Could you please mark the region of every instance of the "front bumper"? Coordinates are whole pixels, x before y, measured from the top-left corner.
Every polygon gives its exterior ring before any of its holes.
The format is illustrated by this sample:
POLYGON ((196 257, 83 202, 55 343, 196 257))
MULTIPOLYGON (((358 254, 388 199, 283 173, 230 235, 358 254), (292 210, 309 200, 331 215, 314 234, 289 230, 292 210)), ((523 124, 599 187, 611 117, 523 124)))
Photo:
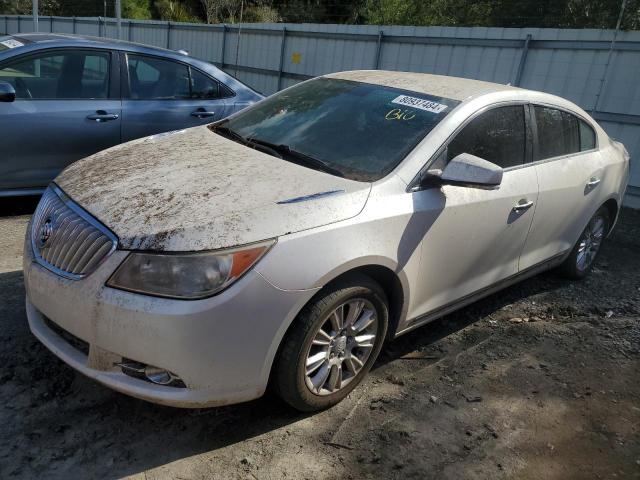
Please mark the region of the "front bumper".
POLYGON ((190 301, 156 298, 105 287, 105 281, 126 256, 128 252, 116 251, 92 274, 81 280, 69 280, 56 275, 33 262, 30 250, 26 244, 24 265, 27 315, 32 333, 59 358, 82 373, 115 390, 146 400, 170 406, 198 408, 236 403, 253 399, 262 395, 267 385, 271 366, 279 344, 290 323, 315 291, 288 291, 277 289, 254 270, 247 274, 229 289, 212 298, 190 301), (172 371, 182 379, 187 388, 158 385, 124 374, 116 364, 126 358, 172 371), (88 352, 83 352, 48 325, 47 320, 89 345, 88 352))

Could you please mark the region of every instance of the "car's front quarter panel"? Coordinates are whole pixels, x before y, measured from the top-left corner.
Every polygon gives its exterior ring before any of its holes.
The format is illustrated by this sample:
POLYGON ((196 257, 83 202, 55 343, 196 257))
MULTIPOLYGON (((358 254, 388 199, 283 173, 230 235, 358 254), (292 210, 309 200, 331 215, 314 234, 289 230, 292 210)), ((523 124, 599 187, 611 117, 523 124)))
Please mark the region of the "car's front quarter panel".
POLYGON ((345 273, 358 268, 372 265, 384 267, 396 274, 402 286, 404 300, 400 320, 410 316, 413 302, 411 287, 419 274, 420 247, 426 226, 431 224, 438 210, 415 205, 413 195, 406 193, 406 185, 400 178, 392 175, 384 181, 373 186, 370 196, 362 212, 356 217, 343 221, 281 237, 273 248, 256 267, 257 271, 278 288, 290 290, 319 288, 345 273))

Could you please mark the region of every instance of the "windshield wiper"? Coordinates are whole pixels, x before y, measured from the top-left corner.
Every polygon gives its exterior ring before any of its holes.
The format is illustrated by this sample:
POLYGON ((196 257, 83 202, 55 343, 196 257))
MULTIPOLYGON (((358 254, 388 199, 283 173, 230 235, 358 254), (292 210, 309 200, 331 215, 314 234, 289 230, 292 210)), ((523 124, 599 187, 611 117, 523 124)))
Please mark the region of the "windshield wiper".
POLYGON ((248 145, 248 139, 247 139, 230 128, 225 126, 217 125, 210 128, 213 130, 213 131, 227 137, 240 143, 244 145, 248 145))
POLYGON ((282 156, 285 160, 289 159, 296 163, 340 177, 344 177, 344 173, 338 169, 332 166, 328 163, 322 160, 311 156, 293 149, 289 145, 279 144, 279 145, 252 137, 246 139, 248 145, 255 144, 255 145, 265 147, 282 156))

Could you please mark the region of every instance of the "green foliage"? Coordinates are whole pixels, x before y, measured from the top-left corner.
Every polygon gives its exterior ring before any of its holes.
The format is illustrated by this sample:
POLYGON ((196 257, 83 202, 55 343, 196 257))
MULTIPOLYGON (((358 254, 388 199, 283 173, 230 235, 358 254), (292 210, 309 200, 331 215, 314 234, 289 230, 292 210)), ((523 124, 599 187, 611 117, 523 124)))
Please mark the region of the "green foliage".
POLYGON ((122 0, 121 9, 122 7, 122 17, 126 18, 144 20, 148 20, 153 19, 152 5, 150 0, 122 0))
POLYGON ((183 2, 171 0, 156 0, 154 3, 154 7, 158 14, 161 20, 180 22, 198 23, 202 20, 194 15, 188 6, 183 2))
MULTIPOLYGON (((523 27, 592 28, 614 28, 620 11, 621 0, 436 0, 429 1, 416 0, 366 0, 362 13, 367 23, 378 24, 458 26, 523 27)), ((640 0, 628 0, 621 28, 636 29, 640 26, 640 0)))
MULTIPOLYGON (((251 22, 333 23, 394 25, 514 27, 599 28, 615 28, 622 0, 340 0, 122 0, 122 13, 124 18, 169 20, 174 21, 220 23, 251 22)), ((103 0, 40 0, 40 14, 45 15, 76 16, 93 16, 104 15, 103 0)), ((622 29, 640 29, 640 0, 628 0, 622 23, 622 29)), ((31 14, 32 0, 0 0, 0 13, 11 14, 31 14)), ((107 0, 107 16, 114 16, 114 0, 107 0)))

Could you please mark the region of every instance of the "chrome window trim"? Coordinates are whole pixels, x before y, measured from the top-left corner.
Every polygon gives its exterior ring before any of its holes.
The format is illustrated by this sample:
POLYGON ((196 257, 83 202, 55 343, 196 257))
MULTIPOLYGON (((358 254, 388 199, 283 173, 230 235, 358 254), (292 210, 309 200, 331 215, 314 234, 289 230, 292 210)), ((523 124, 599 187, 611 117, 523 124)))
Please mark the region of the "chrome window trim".
MULTIPOLYGON (((531 102, 530 105, 534 110, 536 106, 549 108, 565 112, 575 117, 580 121, 584 122, 593 130, 595 141, 595 145, 593 149, 581 150, 567 154, 536 160, 527 165, 537 165, 569 158, 579 155, 593 153, 599 151, 599 136, 597 131, 589 119, 578 113, 567 108, 544 102, 531 102)), ((532 121, 536 123, 535 141, 539 141, 537 126, 537 123, 535 119, 535 111, 532 109, 531 114, 532 121)))
MULTIPOLYGON (((524 100, 510 100, 484 106, 476 111, 457 127, 454 131, 443 143, 429 159, 407 186, 406 192, 413 192, 420 191, 419 186, 419 182, 422 175, 429 167, 448 146, 456 135, 469 123, 478 116, 492 109, 512 105, 526 105, 552 108, 566 112, 585 122, 594 132, 595 136, 595 148, 558 156, 533 161, 514 166, 503 169, 505 173, 521 169, 546 163, 565 159, 580 155, 598 152, 600 149, 598 132, 593 124, 593 120, 587 118, 579 113, 564 107, 549 103, 536 101, 524 100)), ((533 141, 537 140, 537 132, 533 141)))
MULTIPOLYGON (((509 106, 520 105, 524 106, 532 103, 528 100, 506 100, 503 101, 484 106, 477 110, 468 117, 456 128, 436 151, 428 160, 409 183, 406 190, 408 192, 413 192, 420 191, 419 184, 422 175, 429 167, 442 153, 448 146, 458 133, 470 123, 474 119, 490 110, 497 108, 509 106)), ((508 168, 520 168, 531 165, 525 162, 524 164, 508 168)))
POLYGON ((83 274, 75 274, 61 269, 51 264, 42 258, 36 244, 35 237, 33 230, 34 226, 30 223, 28 233, 30 237, 30 243, 33 254, 34 260, 37 264, 62 277, 72 280, 80 280, 86 277, 95 271, 104 261, 111 256, 116 249, 118 244, 118 237, 110 230, 93 217, 67 196, 55 183, 51 183, 48 188, 71 210, 97 230, 110 239, 112 244, 111 249, 107 252, 93 269, 83 274))

